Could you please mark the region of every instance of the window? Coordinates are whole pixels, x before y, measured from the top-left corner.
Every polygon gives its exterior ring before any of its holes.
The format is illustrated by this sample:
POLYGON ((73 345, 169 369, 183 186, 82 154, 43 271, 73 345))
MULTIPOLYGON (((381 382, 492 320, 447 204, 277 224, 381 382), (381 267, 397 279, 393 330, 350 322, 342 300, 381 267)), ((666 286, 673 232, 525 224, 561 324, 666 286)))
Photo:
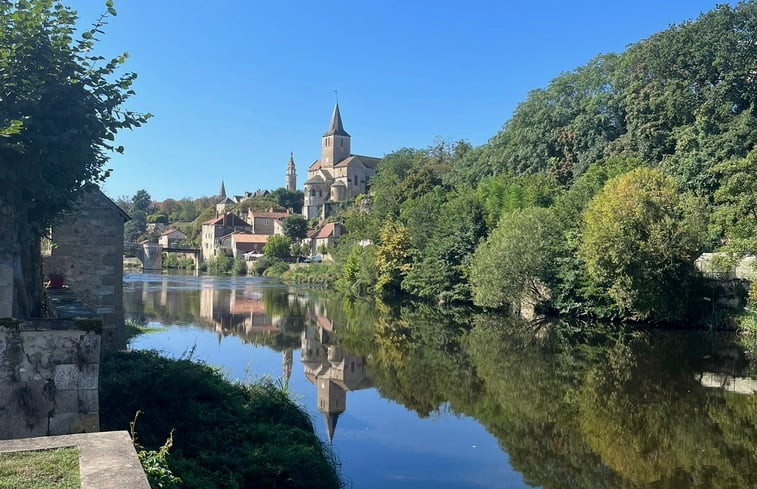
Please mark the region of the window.
POLYGON ((358 177, 356 173, 354 176, 354 185, 357 186, 358 184, 358 177))

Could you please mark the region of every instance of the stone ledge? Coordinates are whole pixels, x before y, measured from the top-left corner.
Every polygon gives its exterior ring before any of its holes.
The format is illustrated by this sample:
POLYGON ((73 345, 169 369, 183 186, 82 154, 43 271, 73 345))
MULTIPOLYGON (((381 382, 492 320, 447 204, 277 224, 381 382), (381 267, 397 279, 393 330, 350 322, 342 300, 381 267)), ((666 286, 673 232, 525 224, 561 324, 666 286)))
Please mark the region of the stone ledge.
POLYGON ((130 438, 126 431, 109 432, 87 433, 0 441, 0 452, 13 452, 50 449, 75 446, 79 447, 79 465, 82 489, 151 489, 130 438))

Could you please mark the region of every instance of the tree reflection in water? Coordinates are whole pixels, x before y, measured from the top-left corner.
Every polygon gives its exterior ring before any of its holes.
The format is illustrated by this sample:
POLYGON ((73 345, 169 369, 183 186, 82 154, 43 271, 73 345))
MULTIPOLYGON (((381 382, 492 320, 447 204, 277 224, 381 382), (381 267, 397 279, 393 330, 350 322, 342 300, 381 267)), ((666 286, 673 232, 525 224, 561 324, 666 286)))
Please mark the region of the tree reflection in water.
POLYGON ((424 417, 447 411, 476 418, 498 441, 513 468, 521 472, 527 484, 549 488, 757 488, 757 394, 747 389, 742 394, 714 386, 712 380, 749 376, 750 365, 738 349, 724 340, 695 333, 623 330, 602 325, 534 324, 514 319, 497 318, 460 309, 441 309, 424 306, 388 308, 298 289, 279 287, 241 286, 231 278, 226 286, 216 280, 212 287, 154 286, 143 283, 127 284, 125 311, 139 311, 143 320, 202 325, 221 336, 234 335, 247 342, 281 351, 284 376, 292 372, 293 350, 298 349, 307 379, 317 387, 317 409, 323 414, 329 436, 333 437, 339 415, 347 408, 347 392, 374 386, 383 397, 398 402, 424 417))

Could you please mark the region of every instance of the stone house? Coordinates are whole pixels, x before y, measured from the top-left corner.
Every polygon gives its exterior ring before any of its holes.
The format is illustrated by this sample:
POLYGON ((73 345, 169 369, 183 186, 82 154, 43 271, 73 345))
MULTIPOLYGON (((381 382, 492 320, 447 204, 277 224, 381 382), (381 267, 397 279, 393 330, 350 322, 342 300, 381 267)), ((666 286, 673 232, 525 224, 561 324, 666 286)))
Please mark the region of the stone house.
POLYGON ((321 246, 332 247, 336 242, 339 237, 346 233, 344 226, 340 223, 337 222, 333 223, 328 223, 319 229, 309 232, 306 239, 310 246, 311 254, 317 254, 318 250, 321 246))
POLYGON ((293 215, 288 212, 274 212, 272 209, 266 212, 262 212, 250 210, 248 211, 247 220, 251 227, 251 232, 254 234, 268 235, 281 234, 276 232, 276 224, 293 215))
POLYGON ((353 199, 358 195, 366 193, 369 179, 375 174, 380 158, 351 154, 351 136, 344 130, 338 104, 337 102, 334 109, 330 126, 328 130, 322 137, 322 154, 321 159, 314 162, 308 169, 308 178, 304 183, 304 204, 303 213, 308 220, 317 217, 324 218, 325 214, 324 203, 329 202, 338 202, 353 199))
POLYGON ((167 248, 175 247, 179 243, 183 241, 187 238, 186 234, 179 230, 174 228, 172 228, 163 232, 160 236, 158 242, 162 247, 167 248))
POLYGON ((124 223, 130 219, 127 214, 95 186, 91 185, 88 190, 83 192, 74 208, 64 214, 62 220, 52 228, 52 240, 54 244, 48 252, 43 254, 43 270, 46 275, 55 272, 63 274, 65 283, 78 298, 101 317, 103 322, 102 350, 126 348, 124 327, 123 302, 123 273, 124 223))
POLYGON ((213 260, 221 252, 220 243, 221 238, 235 232, 243 231, 250 232, 252 227, 246 222, 235 214, 231 213, 224 213, 223 215, 207 221, 202 224, 201 257, 203 261, 213 260))
POLYGON ((246 232, 235 232, 221 238, 220 243, 220 248, 235 258, 240 258, 246 253, 261 253, 270 235, 251 234, 246 232))

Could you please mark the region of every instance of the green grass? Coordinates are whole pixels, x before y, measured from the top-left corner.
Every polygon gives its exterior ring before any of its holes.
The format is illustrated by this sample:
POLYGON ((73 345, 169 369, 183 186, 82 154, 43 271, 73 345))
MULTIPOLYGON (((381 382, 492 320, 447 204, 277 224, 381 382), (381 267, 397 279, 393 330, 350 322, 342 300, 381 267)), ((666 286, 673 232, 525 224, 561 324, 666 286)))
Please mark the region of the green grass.
POLYGON ((7 489, 80 489, 79 462, 79 451, 76 446, 49 450, 0 453, 0 487, 7 489))
POLYGON ((157 332, 164 330, 160 327, 150 326, 140 324, 135 321, 131 320, 127 320, 125 323, 125 328, 126 336, 127 340, 128 340, 142 334, 145 334, 157 332))
POLYGON ((314 433, 312 423, 307 414, 288 397, 287 393, 270 381, 247 384, 229 382, 217 369, 185 359, 166 359, 156 352, 132 351, 113 353, 102 361, 100 369, 100 418, 102 430, 127 430, 137 411, 142 411, 135 429, 137 442, 150 451, 161 447, 174 429, 171 449, 166 458, 168 469, 182 480, 178 487, 203 489, 272 488, 341 488, 335 460, 328 449, 314 433))

